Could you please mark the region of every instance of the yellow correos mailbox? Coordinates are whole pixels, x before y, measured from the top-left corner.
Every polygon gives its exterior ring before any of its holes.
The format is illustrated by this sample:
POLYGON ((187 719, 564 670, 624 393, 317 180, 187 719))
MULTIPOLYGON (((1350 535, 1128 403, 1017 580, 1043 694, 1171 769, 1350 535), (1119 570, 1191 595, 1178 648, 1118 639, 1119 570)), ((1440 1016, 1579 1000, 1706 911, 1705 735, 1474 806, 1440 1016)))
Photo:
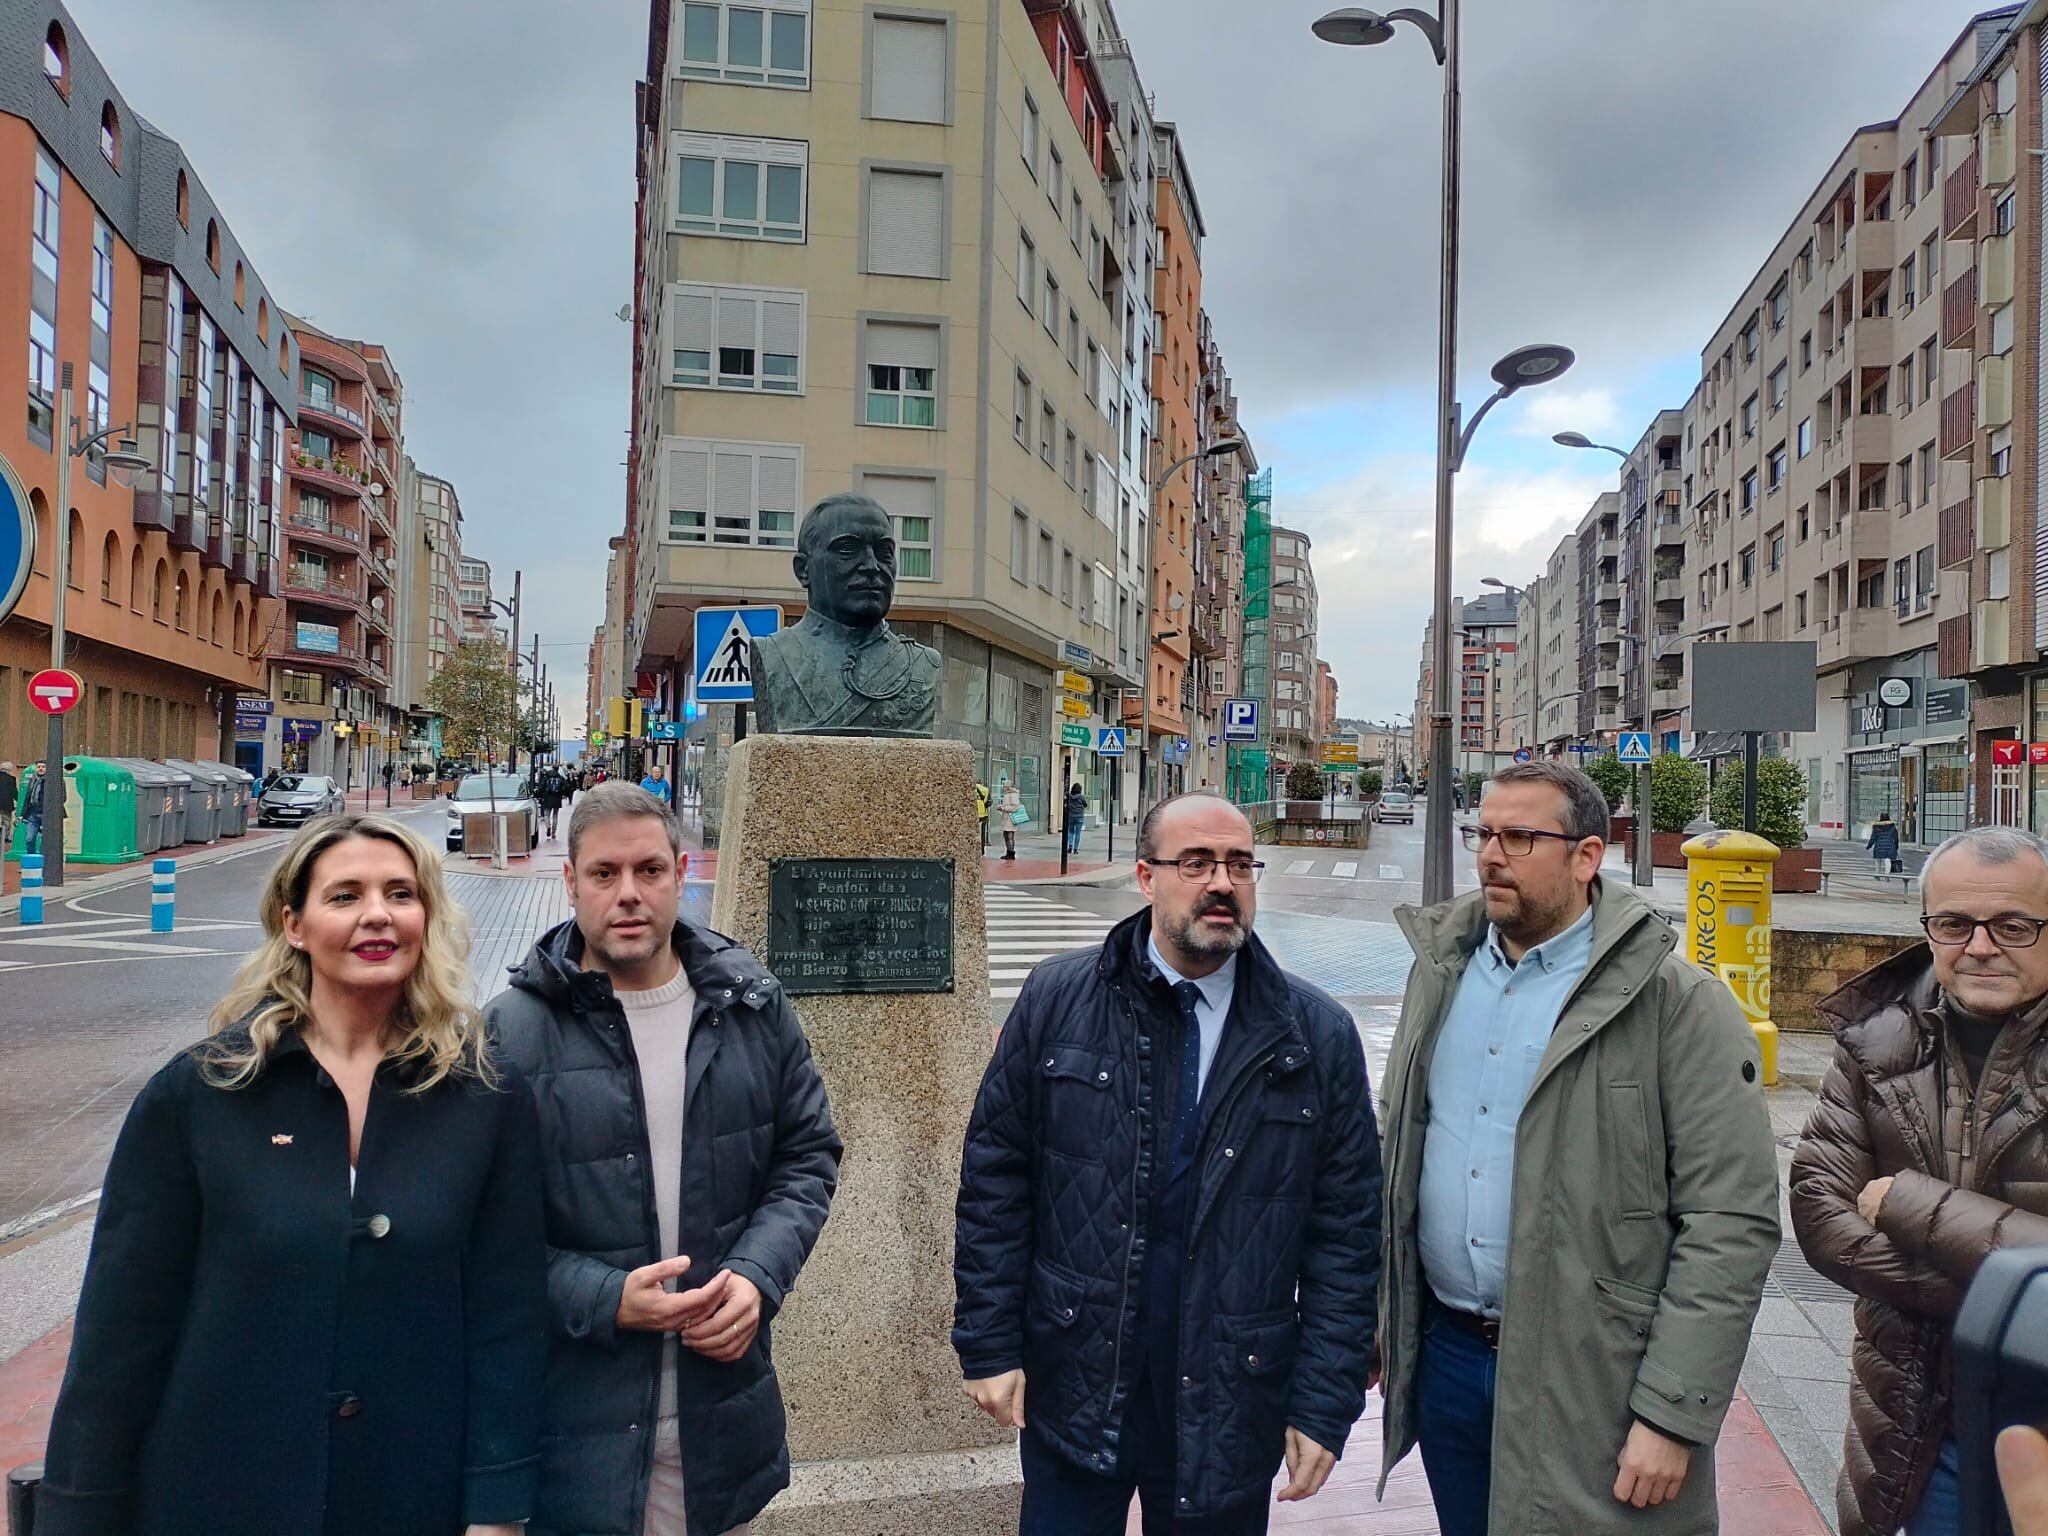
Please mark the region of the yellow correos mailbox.
POLYGON ((1776 845, 1759 836, 1741 831, 1718 830, 1688 840, 1682 847, 1689 869, 1685 933, 1687 958, 1720 978, 1735 998, 1758 1038, 1765 1087, 1777 1083, 1778 1032, 1771 1019, 1771 899, 1773 868, 1781 853, 1776 845))

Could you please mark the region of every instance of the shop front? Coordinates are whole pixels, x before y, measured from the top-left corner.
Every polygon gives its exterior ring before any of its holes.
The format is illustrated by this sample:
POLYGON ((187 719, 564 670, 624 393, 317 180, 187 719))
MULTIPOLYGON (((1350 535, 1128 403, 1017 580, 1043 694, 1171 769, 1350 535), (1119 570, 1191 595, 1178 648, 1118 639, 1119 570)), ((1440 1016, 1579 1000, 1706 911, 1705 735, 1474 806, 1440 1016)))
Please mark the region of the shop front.
POLYGON ((1927 847, 1962 829, 1968 823, 1968 748, 1969 684, 1936 676, 1936 655, 1930 649, 1859 666, 1847 679, 1843 697, 1847 713, 1846 773, 1843 836, 1860 843, 1881 814, 1898 824, 1902 843, 1927 847))

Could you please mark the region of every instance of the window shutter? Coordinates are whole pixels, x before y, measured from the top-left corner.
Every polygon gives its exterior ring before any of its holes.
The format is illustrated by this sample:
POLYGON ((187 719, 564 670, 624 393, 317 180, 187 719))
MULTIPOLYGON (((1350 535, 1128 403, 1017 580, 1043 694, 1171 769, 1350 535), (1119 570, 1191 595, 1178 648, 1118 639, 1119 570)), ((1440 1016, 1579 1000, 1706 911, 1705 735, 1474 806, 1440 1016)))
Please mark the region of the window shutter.
POLYGON ((719 450, 715 452, 713 494, 713 543, 750 543, 753 524, 753 478, 754 458, 751 453, 719 450))
POLYGON ((938 279, 942 274, 944 247, 942 178, 932 174, 877 171, 870 174, 868 193, 868 272, 938 279))
POLYGON ((755 297, 721 290, 718 295, 718 337, 721 346, 757 350, 758 302, 755 297))
POLYGON ((867 329, 867 361, 874 365, 937 370, 939 363, 938 327, 932 325, 871 321, 867 329))
POLYGON ((685 285, 675 290, 672 309, 673 347, 678 350, 709 352, 715 351, 717 307, 713 289, 685 285))
POLYGON ((943 124, 946 117, 946 29, 944 23, 895 18, 877 18, 874 23, 871 68, 871 105, 876 118, 943 124))
POLYGON ((894 519, 934 519, 937 514, 937 481, 929 476, 896 476, 871 474, 863 478, 864 493, 883 506, 894 519))
POLYGON ((801 356, 802 303, 795 299, 770 298, 762 300, 762 324, 763 352, 801 356))
POLYGON ((667 507, 669 514, 669 537, 702 541, 708 511, 710 455, 703 447, 670 446, 667 462, 668 478, 667 507))
POLYGON ((797 505, 797 460, 794 454, 774 451, 763 451, 759 460, 759 489, 757 498, 761 511, 795 514, 797 505))

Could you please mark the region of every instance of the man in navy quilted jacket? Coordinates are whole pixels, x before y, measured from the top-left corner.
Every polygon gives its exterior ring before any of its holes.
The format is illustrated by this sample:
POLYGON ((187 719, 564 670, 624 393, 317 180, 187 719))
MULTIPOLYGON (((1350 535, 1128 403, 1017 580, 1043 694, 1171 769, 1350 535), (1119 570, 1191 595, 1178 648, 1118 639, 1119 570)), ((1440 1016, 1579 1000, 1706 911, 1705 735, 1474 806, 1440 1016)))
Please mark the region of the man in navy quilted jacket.
POLYGON ((971 1399, 1001 1423, 1022 1430, 1023 1536, 1121 1536, 1135 1490, 1148 1536, 1249 1536, 1266 1531, 1275 1472, 1286 1463, 1282 1501, 1310 1498, 1321 1488, 1363 1407, 1374 1343, 1380 1228, 1379 1144, 1361 1040, 1349 1014, 1323 991, 1282 971, 1252 930, 1259 865, 1249 822, 1225 797, 1203 790, 1162 800, 1141 826, 1136 880, 1150 907, 1116 926, 1101 946, 1045 961, 1029 978, 1003 1030, 967 1130, 957 1215, 955 1344, 971 1399))

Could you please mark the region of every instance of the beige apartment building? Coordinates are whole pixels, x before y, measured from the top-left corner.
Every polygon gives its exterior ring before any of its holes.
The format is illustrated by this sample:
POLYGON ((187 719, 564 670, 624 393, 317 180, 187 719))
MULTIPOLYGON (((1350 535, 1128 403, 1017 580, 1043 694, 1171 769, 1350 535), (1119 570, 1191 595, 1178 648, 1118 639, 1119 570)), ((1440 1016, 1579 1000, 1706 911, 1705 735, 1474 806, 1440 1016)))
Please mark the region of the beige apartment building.
MULTIPOLYGON (((804 604, 790 565, 802 512, 831 493, 859 490, 890 510, 898 543, 895 624, 944 656, 938 733, 975 744, 986 783, 1015 782, 1041 824, 1071 772, 1100 804, 1095 734, 1117 720, 1117 691, 1140 686, 1142 594, 1119 582, 1118 463, 1128 410, 1119 364, 1144 291, 1128 271, 1115 188, 1127 175, 1128 153, 1073 5, 1042 0, 885 6, 856 0, 758 0, 656 9, 650 51, 661 75, 644 83, 636 421, 624 612, 626 671, 656 674, 673 706, 691 685, 696 608, 775 603, 791 623, 804 604)), ((713 711, 710 746, 731 738, 730 710, 713 711)), ((720 772, 711 765, 705 787, 715 808, 720 772)))
POLYGON ((1271 554, 1270 725, 1268 731, 1276 785, 1287 763, 1321 764, 1321 701, 1317 684, 1318 593, 1310 556, 1310 539, 1306 533, 1275 524, 1271 531, 1271 554))
POLYGON ((461 640, 463 620, 458 573, 461 556, 462 512, 455 486, 444 478, 419 471, 409 455, 404 461, 405 512, 401 527, 401 562, 410 567, 399 672, 393 676, 404 681, 399 696, 412 718, 406 748, 416 761, 436 760, 444 753, 439 716, 427 704, 427 687, 452 657, 461 640))
POLYGON ((1973 22, 1895 119, 1856 130, 1703 352, 1703 379, 1689 421, 1695 518, 1689 563, 1699 640, 1812 640, 1817 644, 1816 729, 1772 744, 1804 767, 1810 784, 1809 821, 1824 833, 1861 838, 1880 811, 1898 819, 1908 841, 1932 842, 1966 824, 1964 721, 1939 719, 1938 701, 1953 694, 1937 657, 1937 625, 1968 603, 1962 583, 1938 591, 1936 549, 1939 509, 1970 497, 1970 463, 1943 453, 1942 404, 1969 382, 1970 361, 1943 348, 1943 284, 1971 261, 1967 246, 1944 238, 1942 167, 1945 140, 1931 132, 1936 116, 1968 78, 1996 22, 1973 22))
POLYGON ((1257 458, 1240 420, 1237 394, 1207 315, 1202 316, 1203 446, 1234 440, 1242 445, 1238 451, 1203 461, 1204 491, 1198 502, 1194 551, 1193 636, 1199 661, 1189 785, 1223 788, 1228 782, 1228 750, 1222 738, 1224 700, 1244 694, 1244 614, 1246 594, 1246 535, 1248 480, 1258 472, 1257 458))
MULTIPOLYGON (((1455 596, 1452 605, 1452 649, 1457 675, 1453 683, 1453 761, 1460 772, 1489 773, 1511 762, 1527 720, 1518 711, 1517 663, 1521 629, 1520 610, 1527 605, 1527 596, 1501 590, 1470 600, 1455 596)), ((1418 778, 1427 767, 1433 687, 1433 647, 1434 615, 1425 622, 1415 713, 1416 745, 1420 757, 1413 766, 1418 778)))
MULTIPOLYGON (((1530 744, 1551 757, 1562 754, 1576 735, 1579 704, 1579 643, 1581 612, 1578 600, 1579 537, 1576 530, 1563 536, 1551 554, 1526 607, 1540 616, 1540 626, 1532 626, 1531 641, 1541 659, 1535 675, 1536 695, 1523 714, 1535 722, 1530 744)), ((1523 679, 1517 672, 1516 699, 1523 698, 1523 679)))

